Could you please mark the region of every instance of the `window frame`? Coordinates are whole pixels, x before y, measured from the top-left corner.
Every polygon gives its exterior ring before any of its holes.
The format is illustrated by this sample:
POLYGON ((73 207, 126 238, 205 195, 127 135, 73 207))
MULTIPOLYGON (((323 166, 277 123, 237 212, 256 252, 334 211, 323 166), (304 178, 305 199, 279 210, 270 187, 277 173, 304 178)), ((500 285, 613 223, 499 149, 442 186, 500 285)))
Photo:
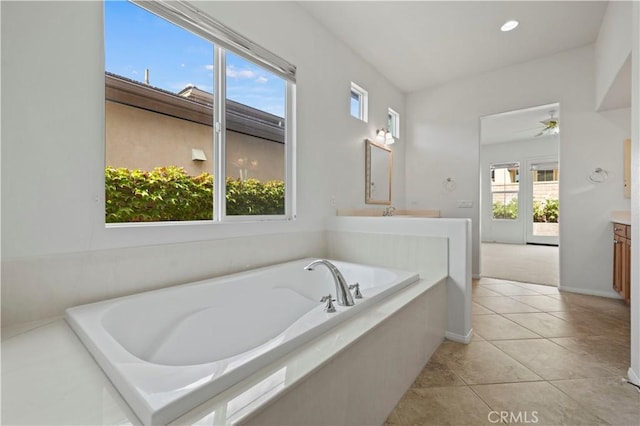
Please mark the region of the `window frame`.
MULTIPOLYGON (((279 221, 296 219, 295 200, 295 145, 294 140, 295 130, 295 84, 285 78, 286 85, 285 90, 285 139, 284 143, 285 151, 285 211, 283 215, 226 215, 226 179, 214 179, 214 203, 213 222, 279 221), (294 117, 291 123, 289 123, 290 117, 294 117)), ((214 97, 214 121, 220 125, 214 124, 214 144, 215 168, 220 176, 226 176, 226 82, 226 49, 214 44, 214 90, 219 94, 214 97)), ((255 64, 251 59, 234 51, 234 53, 255 64)))
POLYGON ((354 93, 358 95, 359 101, 358 116, 354 116, 351 112, 351 108, 349 108, 351 118, 352 117, 358 119, 366 123, 368 122, 368 91, 363 88, 357 84, 351 81, 351 86, 349 94, 349 98, 351 101, 351 94, 354 93))
POLYGON ((394 138, 399 139, 400 137, 400 114, 389 106, 388 111, 388 118, 389 130, 394 138))
POLYGON ((215 20, 192 5, 182 0, 175 1, 157 0, 127 0, 131 3, 163 19, 212 43, 214 51, 213 94, 213 151, 214 155, 213 164, 214 185, 213 216, 212 220, 203 220, 199 219, 179 221, 133 222, 109 223, 105 222, 105 227, 135 227, 214 224, 238 222, 287 221, 296 219, 296 129, 296 67, 283 59, 215 20), (278 215, 226 215, 226 158, 225 154, 226 138, 226 52, 231 52, 254 64, 276 75, 285 81, 285 111, 283 119, 285 123, 284 146, 284 181, 285 185, 284 196, 285 212, 278 215))

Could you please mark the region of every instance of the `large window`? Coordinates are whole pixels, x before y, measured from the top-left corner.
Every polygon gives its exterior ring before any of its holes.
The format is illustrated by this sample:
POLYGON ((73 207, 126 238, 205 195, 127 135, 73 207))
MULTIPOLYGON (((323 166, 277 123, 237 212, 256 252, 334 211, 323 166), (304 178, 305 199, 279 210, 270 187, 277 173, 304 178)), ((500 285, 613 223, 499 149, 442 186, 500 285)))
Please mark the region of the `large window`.
POLYGON ((236 218, 284 219, 293 217, 293 109, 295 82, 295 67, 233 32, 195 9, 176 3, 177 11, 155 2, 106 1, 105 6, 105 35, 106 219, 108 223, 221 220, 236 218))
POLYGON ((495 164, 491 165, 491 184, 493 219, 501 219, 514 220, 518 218, 518 206, 519 183, 520 179, 519 170, 519 163, 508 163, 506 164, 495 164))

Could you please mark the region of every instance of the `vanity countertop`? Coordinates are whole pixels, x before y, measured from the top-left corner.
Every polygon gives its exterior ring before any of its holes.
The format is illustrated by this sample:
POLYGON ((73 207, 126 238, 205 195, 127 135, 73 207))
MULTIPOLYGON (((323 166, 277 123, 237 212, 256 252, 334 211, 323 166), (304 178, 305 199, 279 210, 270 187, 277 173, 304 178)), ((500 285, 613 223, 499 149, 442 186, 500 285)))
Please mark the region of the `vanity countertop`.
MULTIPOLYGON (((368 209, 338 209, 336 212, 336 216, 365 216, 370 217, 383 216, 385 209, 381 208, 370 208, 368 209)), ((431 218, 440 218, 440 210, 408 210, 398 209, 393 211, 392 216, 412 217, 431 218)))
POLYGON ((631 225, 631 212, 627 210, 625 211, 614 211, 612 214, 611 218, 611 222, 618 223, 626 225, 631 225))

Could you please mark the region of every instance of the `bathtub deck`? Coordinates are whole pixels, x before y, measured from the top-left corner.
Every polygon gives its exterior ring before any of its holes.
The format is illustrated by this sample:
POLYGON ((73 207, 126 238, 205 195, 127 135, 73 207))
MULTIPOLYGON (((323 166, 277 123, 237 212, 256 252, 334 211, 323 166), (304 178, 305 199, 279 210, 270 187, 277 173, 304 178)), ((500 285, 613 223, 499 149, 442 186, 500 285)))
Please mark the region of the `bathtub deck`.
MULTIPOLYGON (((20 328, 2 329, 2 424, 139 424, 139 421, 64 320, 55 319, 50 322, 44 322, 20 328)), ((373 329, 402 309, 406 305, 435 286, 444 289, 445 273, 437 280, 422 281, 381 302, 376 309, 354 317, 352 321, 338 326, 282 359, 266 367, 176 420, 176 424, 228 424, 250 421, 266 407, 319 369, 373 329)), ((430 343, 435 349, 441 341, 445 331, 443 325, 441 331, 435 331, 430 343)), ((443 314, 445 303, 439 303, 443 314)))

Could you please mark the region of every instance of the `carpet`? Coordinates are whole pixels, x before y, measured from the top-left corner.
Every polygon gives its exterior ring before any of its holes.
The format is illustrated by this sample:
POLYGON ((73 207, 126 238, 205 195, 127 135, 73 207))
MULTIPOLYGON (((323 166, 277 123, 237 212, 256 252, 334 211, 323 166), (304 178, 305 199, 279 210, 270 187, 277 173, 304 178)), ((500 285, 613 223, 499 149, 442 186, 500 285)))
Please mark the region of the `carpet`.
POLYGON ((524 245, 493 243, 481 243, 481 276, 486 277, 554 286, 559 286, 559 255, 557 246, 524 245))

